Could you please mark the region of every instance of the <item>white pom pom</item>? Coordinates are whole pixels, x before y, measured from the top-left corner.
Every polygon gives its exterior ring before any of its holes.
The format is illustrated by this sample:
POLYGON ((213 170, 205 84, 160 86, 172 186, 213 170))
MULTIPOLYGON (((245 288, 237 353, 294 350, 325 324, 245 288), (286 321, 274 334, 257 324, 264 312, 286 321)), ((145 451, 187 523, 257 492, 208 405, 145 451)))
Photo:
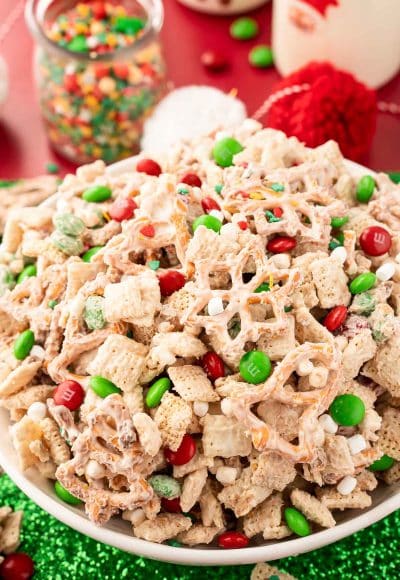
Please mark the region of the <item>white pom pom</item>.
POLYGON ((4 103, 7 97, 8 93, 8 70, 7 65, 3 57, 0 54, 0 106, 4 103))

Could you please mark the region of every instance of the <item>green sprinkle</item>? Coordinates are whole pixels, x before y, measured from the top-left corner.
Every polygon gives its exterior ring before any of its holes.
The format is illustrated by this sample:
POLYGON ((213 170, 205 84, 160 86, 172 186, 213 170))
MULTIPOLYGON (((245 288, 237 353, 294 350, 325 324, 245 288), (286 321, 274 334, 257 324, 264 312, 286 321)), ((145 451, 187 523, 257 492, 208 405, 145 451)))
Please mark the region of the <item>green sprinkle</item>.
POLYGON ((182 547, 182 543, 179 542, 179 541, 172 539, 171 539, 167 541, 167 544, 172 547, 182 547))
POLYGON ((281 221, 282 218, 276 217, 273 212, 269 211, 271 210, 266 210, 265 212, 265 216, 266 216, 269 223, 272 223, 281 221))
POLYGON ((284 515, 287 526, 296 534, 303 537, 311 534, 311 529, 310 525, 308 521, 302 513, 298 510, 292 507, 289 507, 284 510, 284 515))
POLYGON ((81 258, 84 262, 89 263, 90 263, 92 259, 104 246, 93 246, 83 254, 81 258))
POLYGON ((237 154, 244 150, 243 149, 242 145, 235 139, 231 137, 227 137, 217 141, 214 146, 212 153, 214 161, 221 167, 228 167, 233 165, 233 157, 237 154))
POLYGON ((375 461, 370 465, 368 469, 371 471, 384 471, 391 468, 394 464, 395 463, 394 459, 389 456, 385 454, 383 456, 375 461))
POLYGON ((16 180, 0 179, 0 188, 8 188, 12 187, 18 183, 20 182, 20 180, 16 180))
POLYGON ((277 183, 273 183, 268 187, 271 189, 276 192, 283 192, 285 189, 284 185, 276 182, 277 183))
POLYGON ((74 496, 67 490, 57 481, 56 481, 54 485, 54 489, 56 494, 62 501, 71 505, 79 505, 83 503, 82 501, 74 496))
POLYGON ((126 35, 135 35, 143 29, 145 25, 145 23, 142 19, 134 17, 128 16, 118 16, 113 27, 113 31, 122 33, 126 35))
POLYGON ((178 481, 171 477, 167 475, 156 475, 149 478, 148 482, 151 486, 156 494, 160 497, 164 497, 169 499, 173 499, 181 495, 181 487, 178 481))
POLYGON ((270 375, 272 371, 272 366, 269 358, 263 351, 252 350, 243 355, 239 363, 240 374, 246 382, 253 384, 258 384, 265 381, 270 375))
POLYGON ((35 341, 35 337, 33 331, 29 329, 27 329, 19 335, 19 337, 15 340, 13 348, 14 355, 17 360, 24 360, 29 354, 34 345, 35 341))
POLYGON ((361 398, 352 394, 344 394, 336 397, 333 401, 329 408, 329 411, 332 417, 339 425, 348 426, 355 426, 361 423, 365 415, 365 405, 361 398))
POLYGON ((264 282, 261 285, 256 288, 254 292, 257 293, 265 292, 269 292, 270 291, 270 287, 268 283, 264 282))
POLYGON ((100 296, 96 295, 92 295, 87 298, 84 309, 83 313, 83 317, 85 322, 87 326, 90 330, 99 330, 103 328, 106 324, 104 313, 104 298, 100 296))
POLYGON ((58 303, 58 301, 56 300, 50 300, 48 303, 48 307, 53 310, 58 303))
POLYGON ((177 191, 178 194, 183 195, 187 195, 189 194, 189 190, 187 188, 183 187, 179 187, 177 191))
POLYGON ((336 240, 331 240, 328 245, 329 249, 332 250, 336 249, 338 247, 342 246, 342 244, 336 240))
POLYGON ((158 270, 160 266, 160 261, 156 260, 151 260, 153 261, 149 261, 148 264, 149 268, 154 271, 158 270))
POLYGON ((74 37, 67 45, 68 50, 72 51, 73 52, 87 52, 88 50, 87 41, 86 37, 82 34, 74 37))
POLYGON ((257 22, 255 19, 248 17, 237 18, 231 25, 230 28, 230 35, 234 38, 238 40, 248 40, 253 38, 257 35, 259 31, 259 27, 257 22))
POLYGON ((90 378, 89 384, 92 389, 96 394, 102 398, 106 398, 108 396, 112 394, 121 394, 122 391, 112 382, 105 378, 97 375, 90 378))
POLYGON ((59 173, 60 169, 57 163, 52 162, 48 162, 46 165, 46 171, 50 174, 55 174, 59 173))
POLYGON ((215 192, 219 195, 221 195, 222 189, 223 189, 223 185, 221 184, 216 184, 214 188, 215 192))
POLYGON ((287 313, 291 312, 293 310, 293 306, 285 306, 284 308, 284 312, 287 313))
POLYGON ((193 233, 200 226, 204 226, 208 229, 210 229, 219 234, 222 224, 220 220, 214 216, 205 214, 195 219, 192 225, 193 233))
POLYGON ((249 54, 249 61, 252 66, 258 68, 267 68, 273 66, 273 53, 271 47, 264 45, 259 45, 252 48, 249 54))
POLYGON ((156 380, 150 387, 145 399, 146 404, 148 408, 154 408, 158 406, 165 392, 166 392, 171 388, 172 384, 169 378, 163 377, 156 380))
POLYGON ((400 172, 389 172, 388 174, 390 178, 393 182, 397 184, 400 183, 400 172))
POLYGON ((29 277, 33 277, 37 275, 37 269, 35 264, 28 264, 22 271, 18 276, 17 279, 17 284, 19 284, 29 277))
POLYGON ((369 175, 364 175, 359 181, 357 185, 356 194, 357 201, 361 203, 368 203, 373 195, 375 188, 375 181, 373 177, 369 175))
POLYGON ((81 239, 64 234, 60 230, 55 230, 50 237, 51 241, 55 247, 64 253, 69 256, 77 256, 81 254, 83 250, 83 244, 81 239))
POLYGON ((82 234, 86 227, 84 222, 78 217, 73 214, 69 213, 63 213, 55 216, 53 220, 55 228, 64 234, 75 237, 82 234))
POLYGON ((342 246, 344 243, 344 233, 340 231, 335 235, 335 237, 340 243, 342 246))
POLYGON ((345 216, 341 217, 333 217, 331 220, 331 227, 334 228, 340 228, 344 225, 349 221, 349 217, 348 216, 345 216))
POLYGON ((94 203, 98 203, 103 202, 111 198, 112 194, 112 190, 108 186, 102 185, 97 185, 91 187, 84 191, 81 198, 88 202, 94 203))

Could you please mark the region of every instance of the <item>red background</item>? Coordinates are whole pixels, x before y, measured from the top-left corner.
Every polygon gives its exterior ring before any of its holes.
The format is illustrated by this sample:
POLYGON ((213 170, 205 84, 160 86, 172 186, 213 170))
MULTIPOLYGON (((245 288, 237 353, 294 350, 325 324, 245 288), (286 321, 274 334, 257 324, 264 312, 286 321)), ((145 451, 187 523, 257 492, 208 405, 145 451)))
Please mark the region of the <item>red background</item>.
MULTIPOLYGON (((162 35, 170 78, 176 86, 188 84, 212 84, 226 91, 236 88, 241 99, 245 101, 251 115, 268 95, 279 76, 275 69, 255 70, 248 65, 247 57, 250 47, 259 42, 270 42, 270 28, 271 4, 254 12, 262 30, 256 41, 238 42, 229 37, 229 27, 232 17, 212 17, 191 11, 173 0, 164 0, 165 10, 165 22, 162 35), (205 71, 200 62, 202 52, 212 48, 225 52, 230 62, 229 70, 217 74, 205 71)), ((0 114, 0 178, 27 177, 43 173, 47 162, 56 160, 63 172, 71 170, 75 167, 57 157, 48 146, 38 110, 32 76, 32 42, 22 16, 0 47, 0 52, 5 57, 10 69, 10 95, 0 114)), ((377 170, 400 170, 400 116, 380 114, 373 146, 364 163, 377 170)), ((400 74, 379 92, 380 99, 400 103, 400 74)), ((5 18, 18 0, 0 0, 0 24, 5 18)))

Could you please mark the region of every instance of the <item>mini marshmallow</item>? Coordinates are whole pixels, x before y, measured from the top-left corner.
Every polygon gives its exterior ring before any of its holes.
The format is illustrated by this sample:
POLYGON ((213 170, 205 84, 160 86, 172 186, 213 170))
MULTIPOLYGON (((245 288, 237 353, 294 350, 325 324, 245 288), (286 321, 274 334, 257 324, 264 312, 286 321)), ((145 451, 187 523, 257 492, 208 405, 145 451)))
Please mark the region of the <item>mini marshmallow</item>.
POLYGON ((329 414, 324 414, 320 416, 318 420, 320 424, 326 433, 332 434, 336 433, 338 429, 338 425, 329 414))
POLYGON ((137 509, 133 510, 125 510, 122 515, 122 519, 129 521, 133 526, 137 526, 139 525, 146 520, 146 516, 144 511, 141 507, 137 509))
POLYGON ((216 479, 223 485, 230 485, 234 483, 236 479, 237 475, 237 469, 232 467, 227 466, 218 467, 218 468, 216 472, 216 479))
POLYGON ((390 280, 393 276, 395 272, 395 266, 393 262, 384 262, 376 271, 376 275, 378 279, 379 280, 383 282, 390 280))
POLYGON ((323 367, 315 367, 312 371, 309 376, 309 383, 311 387, 316 388, 321 388, 326 384, 328 377, 329 372, 327 368, 323 367))
POLYGON ((44 359, 46 354, 44 349, 40 346, 38 345, 34 345, 31 350, 30 353, 30 355, 40 359, 44 359))
POLYGON ((367 448, 367 444, 365 438, 360 434, 355 434, 347 439, 347 441, 350 451, 352 455, 355 455, 361 452, 367 448))
POLYGON ((207 402, 199 401, 195 401, 193 404, 193 411, 196 416, 201 417, 205 416, 207 414, 209 406, 207 402))
POLYGON ((208 213, 219 220, 222 223, 224 221, 224 217, 223 213, 220 210, 214 209, 208 212, 208 213))
POLYGON ((221 227, 220 234, 228 237, 234 241, 237 239, 238 233, 237 227, 232 223, 230 222, 225 224, 221 227))
POLYGON ((349 495, 355 488, 357 484, 357 479, 351 476, 345 476, 339 483, 337 486, 337 491, 342 495, 349 495))
POLYGON ((277 268, 285 269, 290 268, 291 262, 291 258, 289 254, 285 253, 281 253, 273 256, 273 259, 272 257, 274 263, 277 268))
POLYGON ((208 303, 207 310, 208 308, 208 313, 210 316, 214 316, 220 314, 224 311, 223 300, 219 297, 213 297, 208 303))
POLYGON ((313 371, 314 367, 313 363, 309 360, 304 360, 299 363, 296 368, 296 373, 300 376, 306 376, 310 374, 313 371))
POLYGON ((346 262, 347 256, 347 250, 342 246, 340 246, 336 248, 331 252, 331 257, 332 257, 338 260, 342 263, 346 262))
POLYGON ((86 476, 92 479, 100 479, 104 477, 106 473, 104 467, 100 465, 97 461, 93 460, 89 460, 86 467, 85 472, 86 476))
POLYGON ((27 414, 29 418, 36 422, 38 422, 42 420, 46 417, 47 412, 47 408, 45 404, 41 402, 35 402, 30 405, 30 406, 27 411, 27 414))
POLYGON ((221 402, 221 410, 224 415, 229 417, 231 415, 232 411, 232 404, 230 400, 228 399, 223 399, 221 402))

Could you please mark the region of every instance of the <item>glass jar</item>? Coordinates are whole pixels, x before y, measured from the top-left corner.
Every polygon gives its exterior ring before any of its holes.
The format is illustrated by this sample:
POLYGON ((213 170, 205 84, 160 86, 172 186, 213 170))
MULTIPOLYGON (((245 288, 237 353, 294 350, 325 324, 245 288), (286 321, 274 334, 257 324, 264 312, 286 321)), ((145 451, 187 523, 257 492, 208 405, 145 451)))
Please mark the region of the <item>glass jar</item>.
POLYGON ((207 12, 213 14, 222 14, 220 15, 243 13, 254 9, 266 3, 269 0, 178 0, 183 4, 193 9, 203 12, 207 12))
MULTIPOLYGON (((57 25, 68 16, 66 28, 73 22, 83 26, 82 22, 70 16, 71 12, 84 3, 76 0, 28 0, 26 8, 27 23, 36 41, 34 60, 35 79, 38 89, 41 109, 50 143, 57 152, 72 161, 80 164, 103 159, 107 164, 132 155, 138 152, 144 122, 166 91, 166 72, 159 39, 159 33, 163 20, 162 0, 108 0, 106 4, 123 11, 135 20, 141 18, 145 25, 131 44, 113 49, 113 45, 127 43, 126 37, 119 33, 91 36, 91 46, 102 41, 106 44, 77 52, 76 47, 64 40, 70 32, 62 32, 62 41, 65 46, 60 45, 61 41, 49 37, 57 25)), ((91 12, 88 17, 89 35, 95 34, 99 22, 91 12)), ((86 3, 86 7, 91 10, 94 4, 99 5, 103 2, 86 3)))

